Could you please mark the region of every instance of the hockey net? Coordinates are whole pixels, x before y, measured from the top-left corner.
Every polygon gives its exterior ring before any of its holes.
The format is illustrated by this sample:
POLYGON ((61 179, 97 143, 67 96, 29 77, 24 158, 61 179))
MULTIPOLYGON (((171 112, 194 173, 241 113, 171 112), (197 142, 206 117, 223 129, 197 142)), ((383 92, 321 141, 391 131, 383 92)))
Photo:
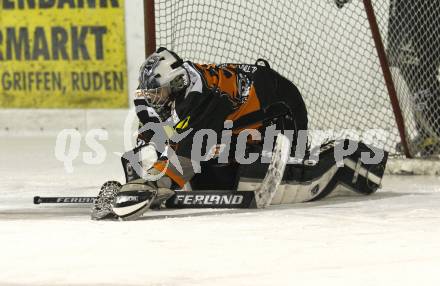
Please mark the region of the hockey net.
POLYGON ((273 68, 294 82, 299 88, 307 104, 311 129, 329 132, 335 137, 354 130, 364 141, 372 140, 391 153, 417 157, 432 157, 440 152, 440 91, 438 75, 440 52, 440 1, 388 0, 325 0, 319 1, 297 0, 262 0, 256 1, 226 0, 220 1, 184 0, 156 0, 146 1, 154 13, 154 25, 148 29, 156 38, 150 36, 149 50, 162 45, 175 51, 184 58, 195 62, 214 63, 232 62, 241 63, 254 63, 257 58, 266 58, 273 68), (384 79, 384 68, 379 60, 378 39, 383 43, 387 66, 392 75, 391 83, 384 79), (390 84, 397 91, 396 98, 397 106, 392 106, 390 98, 390 84), (371 24, 372 19, 377 23, 379 30, 375 36, 371 24), (366 13, 366 3, 372 5, 373 15, 366 13))

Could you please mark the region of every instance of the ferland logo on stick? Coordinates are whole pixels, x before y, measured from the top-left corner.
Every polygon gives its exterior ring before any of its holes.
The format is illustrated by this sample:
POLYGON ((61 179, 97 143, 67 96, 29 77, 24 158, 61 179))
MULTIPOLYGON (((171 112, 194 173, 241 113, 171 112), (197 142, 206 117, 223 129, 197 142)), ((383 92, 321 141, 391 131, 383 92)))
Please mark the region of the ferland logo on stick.
POLYGON ((235 205, 239 205, 243 203, 244 197, 242 194, 235 194, 224 194, 220 195, 212 194, 177 194, 175 198, 174 203, 177 205, 181 204, 182 205, 229 205, 233 206, 235 205))

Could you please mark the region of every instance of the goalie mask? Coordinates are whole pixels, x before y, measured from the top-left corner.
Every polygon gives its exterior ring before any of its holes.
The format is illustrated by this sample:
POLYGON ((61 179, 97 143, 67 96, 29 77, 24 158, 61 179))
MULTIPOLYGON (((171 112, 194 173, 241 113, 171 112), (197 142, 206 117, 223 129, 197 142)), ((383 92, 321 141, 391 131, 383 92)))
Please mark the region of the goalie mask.
POLYGON ((182 66, 183 60, 174 53, 164 48, 159 48, 156 52, 149 56, 140 68, 139 85, 138 89, 136 91, 136 97, 144 97, 147 102, 151 107, 156 108, 162 107, 172 100, 177 93, 185 89, 188 85, 189 79, 186 71, 182 66))

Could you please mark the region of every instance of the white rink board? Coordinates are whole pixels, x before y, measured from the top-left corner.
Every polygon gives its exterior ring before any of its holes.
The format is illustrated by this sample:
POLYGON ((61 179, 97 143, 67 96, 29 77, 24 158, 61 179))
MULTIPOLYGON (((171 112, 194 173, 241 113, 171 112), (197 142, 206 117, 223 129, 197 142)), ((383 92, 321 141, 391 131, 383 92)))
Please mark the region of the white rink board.
MULTIPOLYGON (((0 241, 2 256, 0 260, 0 285, 231 285, 416 285, 439 285, 438 266, 440 262, 440 177, 385 177, 383 190, 370 197, 355 197, 335 198, 313 203, 273 207, 262 211, 250 210, 175 210, 148 214, 148 218, 132 222, 97 222, 89 220, 89 209, 84 207, 66 207, 34 206, 31 199, 35 195, 96 195, 98 186, 107 179, 123 180, 123 176, 118 157, 111 152, 123 149, 122 139, 113 136, 104 145, 108 153, 104 163, 96 166, 85 165, 80 158, 73 162, 74 171, 71 175, 64 171, 62 163, 56 160, 53 155, 54 137, 1 138, 0 146, 0 241), (151 219, 155 215, 160 215, 160 219, 151 219)), ((81 151, 89 151, 85 146, 81 151)))

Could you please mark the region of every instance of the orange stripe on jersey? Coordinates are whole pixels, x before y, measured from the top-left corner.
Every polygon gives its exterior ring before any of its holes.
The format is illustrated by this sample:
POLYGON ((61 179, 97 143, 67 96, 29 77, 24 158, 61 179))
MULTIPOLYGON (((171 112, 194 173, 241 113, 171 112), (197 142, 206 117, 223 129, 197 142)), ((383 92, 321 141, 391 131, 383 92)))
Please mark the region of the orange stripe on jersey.
POLYGON ((179 185, 179 187, 183 188, 185 184, 185 180, 180 176, 174 172, 169 168, 168 169, 166 162, 168 161, 157 161, 152 167, 161 172, 163 172, 165 169, 165 174, 169 177, 175 182, 179 185))

